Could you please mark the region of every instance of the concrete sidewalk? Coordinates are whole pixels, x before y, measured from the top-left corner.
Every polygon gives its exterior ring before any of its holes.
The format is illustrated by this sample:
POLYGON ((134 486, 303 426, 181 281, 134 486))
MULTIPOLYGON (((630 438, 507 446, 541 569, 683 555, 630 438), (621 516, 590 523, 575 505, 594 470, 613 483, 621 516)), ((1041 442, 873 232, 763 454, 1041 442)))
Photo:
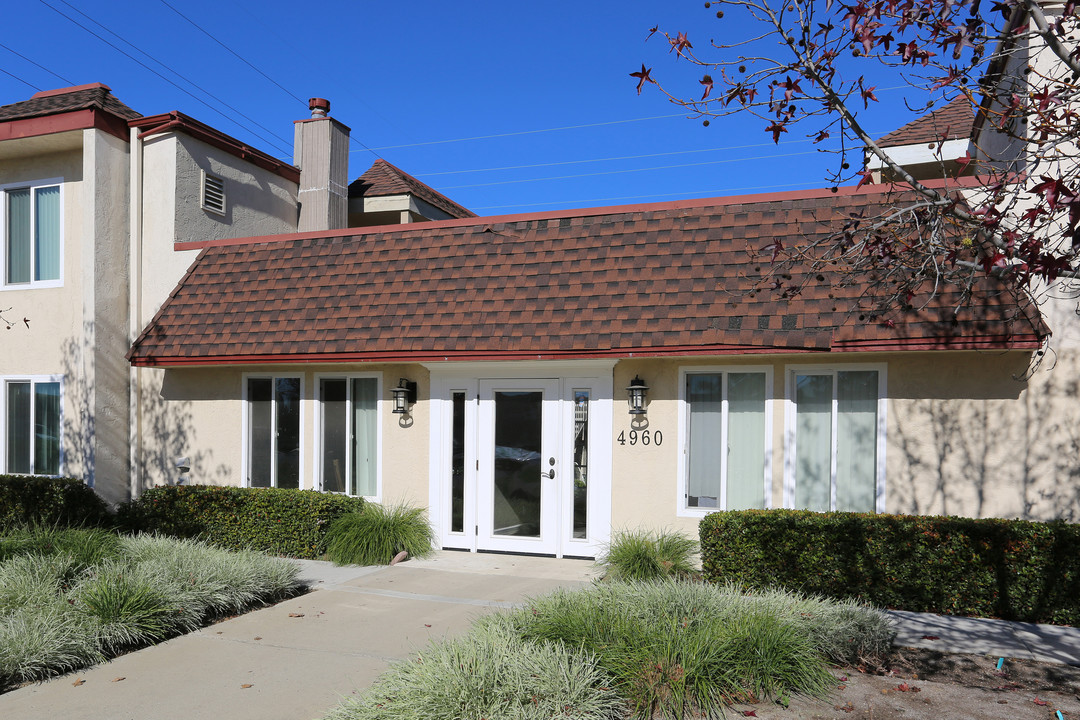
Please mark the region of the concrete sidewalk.
MULTIPOLYGON (((412 560, 394 567, 338 567, 325 562, 300 561, 301 577, 313 586, 311 593, 226 621, 92 668, 0 695, 0 717, 4 720, 221 720, 310 720, 321 717, 347 694, 366 688, 394 660, 403 659, 435 639, 464 632, 478 614, 520 603, 525 597, 589 583, 598 572, 592 562, 502 555, 441 552, 426 560, 412 560)), ((1080 629, 891 611, 899 646, 1080 665, 1080 629)))
POLYGON ((558 588, 586 585, 596 571, 592 562, 515 556, 443 552, 428 560, 412 560, 394 567, 339 567, 323 562, 301 562, 301 577, 313 585, 313 592, 114 659, 108 663, 0 695, 0 718, 7 720, 307 720, 321 717, 347 694, 366 687, 394 660, 403 659, 435 639, 464 632, 476 616, 558 588))

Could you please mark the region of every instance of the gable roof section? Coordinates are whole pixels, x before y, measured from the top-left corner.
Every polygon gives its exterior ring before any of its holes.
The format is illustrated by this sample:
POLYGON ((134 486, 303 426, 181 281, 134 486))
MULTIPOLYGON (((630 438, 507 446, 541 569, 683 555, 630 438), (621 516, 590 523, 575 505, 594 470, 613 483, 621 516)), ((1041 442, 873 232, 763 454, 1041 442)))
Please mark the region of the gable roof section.
POLYGON ((125 120, 136 119, 141 115, 113 96, 109 87, 99 82, 87 85, 38 92, 29 99, 0 107, 0 121, 38 117, 61 113, 94 108, 106 111, 125 120))
POLYGON ((410 194, 445 212, 454 218, 462 218, 477 217, 476 214, 453 201, 400 169, 380 158, 375 161, 371 167, 349 186, 349 197, 377 197, 410 194))
POLYGON ((152 366, 269 362, 408 361, 581 358, 781 352, 1038 346, 1040 327, 1034 307, 1018 304, 990 281, 983 281, 976 310, 966 308, 954 319, 955 297, 947 296, 887 327, 880 323, 860 321, 852 311, 861 288, 846 288, 831 298, 828 283, 812 284, 790 300, 768 291, 751 292, 769 259, 750 255, 780 237, 825 233, 849 212, 884 202, 884 196, 846 189, 835 195, 822 191, 753 198, 739 198, 432 223, 209 243, 128 354, 133 364, 152 366))
POLYGON ((109 87, 100 83, 38 92, 28 100, 0 106, 0 140, 30 137, 90 128, 103 130, 123 140, 128 140, 127 122, 142 116, 112 95, 109 87))
POLYGON ((970 138, 975 115, 972 103, 967 96, 960 94, 943 107, 911 122, 877 140, 878 146, 892 146, 937 143, 947 140, 965 139, 970 138))

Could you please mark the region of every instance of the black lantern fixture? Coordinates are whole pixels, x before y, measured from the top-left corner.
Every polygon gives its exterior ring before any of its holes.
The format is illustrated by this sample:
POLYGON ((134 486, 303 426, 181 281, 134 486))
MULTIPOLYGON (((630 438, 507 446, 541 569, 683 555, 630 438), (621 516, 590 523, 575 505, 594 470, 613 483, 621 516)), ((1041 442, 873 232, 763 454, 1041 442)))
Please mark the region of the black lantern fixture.
POLYGON ((645 383, 639 376, 636 375, 627 388, 629 407, 629 413, 633 415, 642 415, 646 413, 646 399, 648 387, 645 383))
POLYGON ((393 400, 393 414, 408 414, 410 406, 416 403, 417 399, 417 383, 403 378, 401 378, 397 387, 392 388, 393 400))

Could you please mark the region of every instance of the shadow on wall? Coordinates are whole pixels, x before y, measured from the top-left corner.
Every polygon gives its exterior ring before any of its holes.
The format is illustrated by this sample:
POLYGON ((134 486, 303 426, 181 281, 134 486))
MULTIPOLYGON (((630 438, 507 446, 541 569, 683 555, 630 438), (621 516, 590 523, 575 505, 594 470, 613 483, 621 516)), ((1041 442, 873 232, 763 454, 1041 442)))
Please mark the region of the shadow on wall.
POLYGON ((1028 357, 1016 353, 963 355, 935 364, 933 378, 923 377, 917 393, 901 387, 892 399, 896 411, 890 423, 889 448, 890 466, 899 467, 889 478, 889 510, 906 513, 1018 518, 1029 520, 1061 519, 1080 522, 1080 354, 1072 352, 1054 358, 1054 364, 1041 366, 1027 379, 1023 377, 1028 357))

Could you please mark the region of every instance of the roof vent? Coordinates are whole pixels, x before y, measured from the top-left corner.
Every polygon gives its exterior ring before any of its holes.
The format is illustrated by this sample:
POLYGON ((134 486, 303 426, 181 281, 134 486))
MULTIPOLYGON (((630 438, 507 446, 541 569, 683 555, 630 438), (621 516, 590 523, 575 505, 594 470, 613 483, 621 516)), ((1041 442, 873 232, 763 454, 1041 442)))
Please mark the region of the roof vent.
POLYGON ((225 182, 223 178, 208 174, 204 170, 202 178, 201 206, 206 210, 224 216, 226 209, 225 182))
POLYGON ((330 104, 329 100, 322 98, 311 98, 309 101, 309 108, 311 111, 311 118, 320 118, 325 117, 328 115, 330 108, 330 104))

